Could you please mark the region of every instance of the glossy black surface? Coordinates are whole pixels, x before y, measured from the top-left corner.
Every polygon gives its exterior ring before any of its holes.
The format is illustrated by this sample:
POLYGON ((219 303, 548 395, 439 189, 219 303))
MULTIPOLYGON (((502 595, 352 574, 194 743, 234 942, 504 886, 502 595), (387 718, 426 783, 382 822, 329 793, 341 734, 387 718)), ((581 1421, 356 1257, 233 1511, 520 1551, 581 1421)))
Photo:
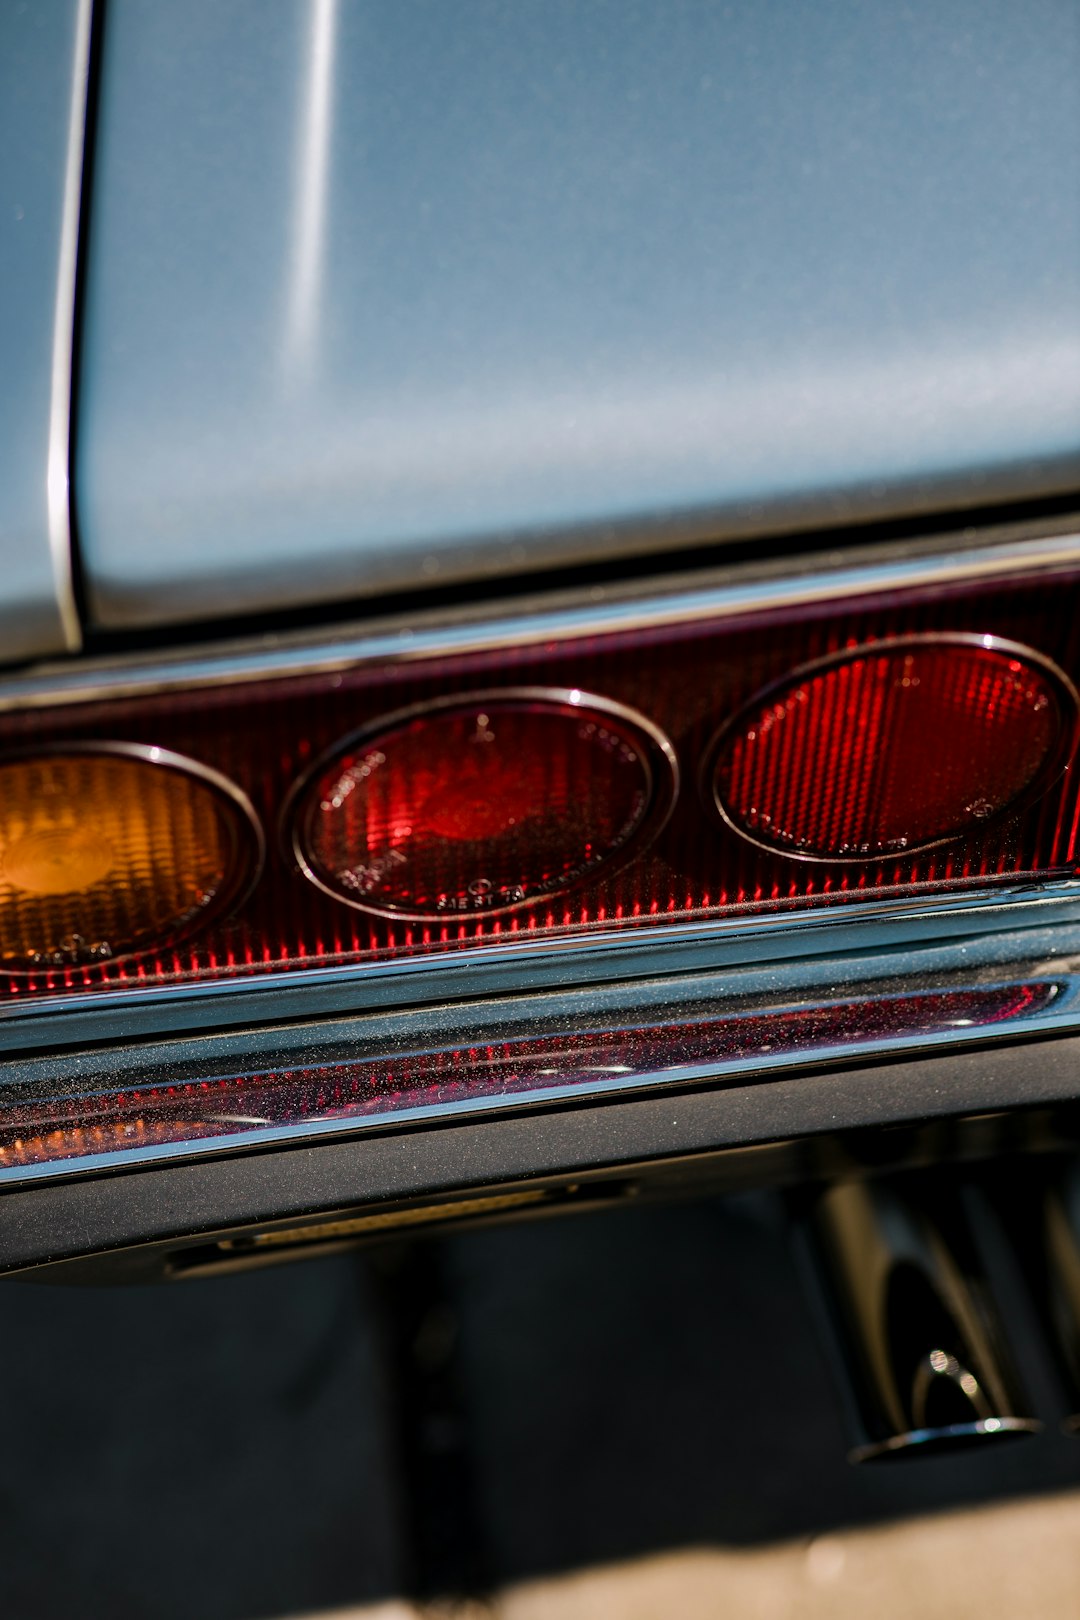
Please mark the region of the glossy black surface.
POLYGON ((828 1320, 828 1338, 835 1375, 849 1390, 850 1460, 855 1463, 892 1460, 1002 1443, 1039 1429, 988 1280, 972 1220, 975 1192, 957 1177, 938 1174, 903 1178, 850 1180, 825 1189, 814 1200, 801 1229, 828 1320))

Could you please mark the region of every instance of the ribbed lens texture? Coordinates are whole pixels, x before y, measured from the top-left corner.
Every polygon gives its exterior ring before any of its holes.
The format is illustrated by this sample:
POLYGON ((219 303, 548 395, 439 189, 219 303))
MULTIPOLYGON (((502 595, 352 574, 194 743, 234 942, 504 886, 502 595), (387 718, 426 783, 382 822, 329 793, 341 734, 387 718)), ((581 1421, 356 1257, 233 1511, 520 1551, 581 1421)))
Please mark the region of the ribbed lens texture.
POLYGON ((236 843, 223 800, 207 783, 178 769, 121 754, 62 752, 12 761, 0 766, 0 959, 8 970, 25 971, 53 965, 102 962, 159 944, 207 913, 225 886, 234 884, 236 843))
POLYGON ((567 890, 623 849, 642 828, 653 798, 653 775, 643 742, 630 722, 577 704, 493 698, 435 710, 389 727, 342 753, 317 774, 298 804, 295 843, 300 860, 319 883, 350 904, 417 916, 468 915, 506 909, 567 890))
MULTIPOLYGON (((143 693, 0 712, 0 760, 5 770, 45 748, 58 760, 118 746, 183 757, 233 784, 274 838, 267 862, 241 905, 230 904, 252 867, 245 857, 224 901, 218 884, 226 841, 213 814, 190 859, 182 824, 153 832, 154 858, 123 899, 103 870, 117 840, 85 812, 134 804, 125 789, 9 793, 0 779, 0 1002, 30 1005, 34 999, 289 977, 479 952, 530 950, 551 942, 700 921, 791 917, 832 908, 1059 880, 1080 875, 1080 772, 1066 767, 1078 717, 1073 687, 1080 679, 1080 573, 1032 580, 1000 579, 939 590, 657 625, 420 657, 374 658, 252 681, 143 693), (53 898, 33 846, 2 865, 18 820, 35 804, 71 805, 53 898), (679 793, 664 737, 695 789, 679 793), (110 896, 86 913, 81 895, 110 896)), ((181 817, 205 790, 188 787, 175 800, 181 817)), ((258 839, 245 818, 237 837, 258 839)), ((177 782, 161 765, 154 781, 177 782)))
POLYGON ((1001 650, 961 642, 900 640, 806 674, 749 707, 723 739, 712 779, 717 801, 731 822, 751 837, 783 852, 825 860, 874 859, 955 838, 1002 813, 1031 787, 1060 748, 1063 717, 1058 685, 1041 667, 1001 650))

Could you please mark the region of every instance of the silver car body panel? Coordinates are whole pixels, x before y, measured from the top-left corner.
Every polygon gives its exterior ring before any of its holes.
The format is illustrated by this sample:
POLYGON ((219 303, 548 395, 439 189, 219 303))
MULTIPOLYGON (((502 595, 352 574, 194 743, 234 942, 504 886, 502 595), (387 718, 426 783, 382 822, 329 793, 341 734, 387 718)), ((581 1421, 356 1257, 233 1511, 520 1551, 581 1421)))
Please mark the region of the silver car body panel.
POLYGON ((1074 489, 1080 469, 1080 32, 1074 8, 1052 0, 784 4, 461 0, 461 4, 275 0, 273 7, 208 0, 162 5, 113 0, 105 23, 86 285, 76 488, 88 604, 98 626, 123 628, 272 610, 770 531, 1004 502, 1074 489))
POLYGON ((90 0, 48 0, 34 5, 7 5, 0 9, 0 352, 4 356, 0 382, 0 660, 10 661, 79 647, 80 629, 73 588, 69 504, 69 466, 73 336, 91 14, 90 0))

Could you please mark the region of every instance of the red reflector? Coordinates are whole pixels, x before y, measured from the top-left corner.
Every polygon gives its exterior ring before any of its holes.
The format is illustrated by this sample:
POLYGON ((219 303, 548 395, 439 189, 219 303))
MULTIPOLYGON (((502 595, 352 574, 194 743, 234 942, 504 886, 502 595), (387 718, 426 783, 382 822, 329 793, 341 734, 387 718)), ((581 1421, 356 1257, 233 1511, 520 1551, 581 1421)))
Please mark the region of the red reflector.
POLYGON ((1008 812, 1033 791, 1044 789, 1064 763, 1062 747, 1075 722, 1076 695, 1064 675, 1026 649, 975 637, 911 637, 854 650, 802 671, 758 696, 719 737, 712 775, 715 802, 731 825, 755 842, 796 857, 821 860, 861 860, 920 850, 955 838, 1008 812))
POLYGON ((671 808, 675 784, 674 754, 662 735, 626 711, 576 692, 521 691, 485 694, 400 715, 359 736, 317 767, 298 794, 292 832, 294 854, 306 874, 325 891, 355 906, 416 916, 474 914, 503 910, 566 891, 617 857, 639 848, 671 808))

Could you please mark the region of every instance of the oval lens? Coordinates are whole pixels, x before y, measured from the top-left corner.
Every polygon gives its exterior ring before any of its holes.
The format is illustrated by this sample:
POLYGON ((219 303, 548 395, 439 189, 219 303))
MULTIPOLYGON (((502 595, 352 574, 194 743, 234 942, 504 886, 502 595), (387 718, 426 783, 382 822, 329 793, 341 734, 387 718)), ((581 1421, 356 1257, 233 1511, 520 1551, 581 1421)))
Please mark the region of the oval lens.
POLYGON ((72 747, 0 762, 0 963, 7 971, 27 971, 98 962, 163 946, 217 911, 250 874, 252 850, 242 848, 243 832, 253 844, 253 829, 239 803, 193 765, 160 751, 72 747))
POLYGON ((730 824, 753 841, 790 855, 821 860, 864 860, 917 850, 979 829, 1050 779, 1049 773, 1074 722, 1074 700, 1068 682, 1038 656, 984 639, 908 638, 871 646, 802 672, 760 694, 721 735, 712 768, 712 789, 716 804, 730 824))
POLYGON ((303 871, 324 889, 350 905, 419 917, 489 913, 560 894, 639 842, 658 805, 657 769, 667 748, 624 714, 567 699, 493 694, 399 718, 341 749, 312 775, 296 804, 292 844, 303 871))

